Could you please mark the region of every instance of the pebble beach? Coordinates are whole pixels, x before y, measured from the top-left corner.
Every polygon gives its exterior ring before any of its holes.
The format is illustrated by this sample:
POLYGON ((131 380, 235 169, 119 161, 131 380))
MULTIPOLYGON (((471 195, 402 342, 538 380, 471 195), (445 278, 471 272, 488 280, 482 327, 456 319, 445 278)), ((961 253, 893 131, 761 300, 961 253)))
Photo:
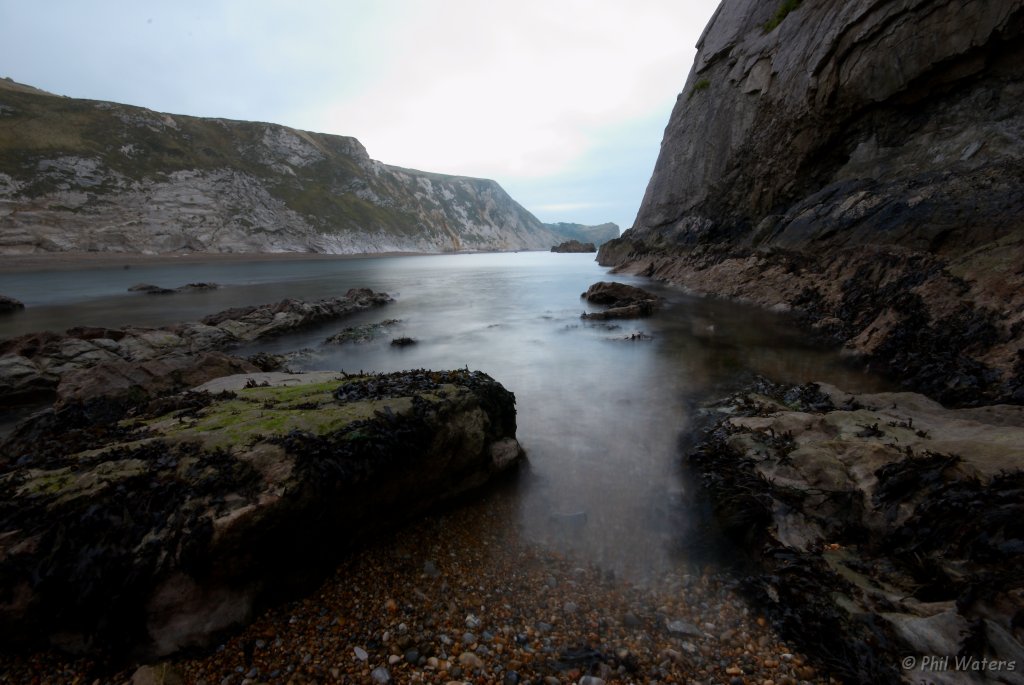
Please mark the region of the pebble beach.
POLYGON ((484 500, 420 520, 348 557, 315 592, 265 612, 246 628, 206 652, 153 665, 109 671, 87 659, 72 660, 49 652, 20 657, 0 656, 0 683, 29 683, 253 685, 260 683, 491 683, 510 684, 713 683, 771 685, 835 682, 779 638, 768 622, 733 592, 729 578, 712 567, 686 566, 657 580, 636 584, 571 555, 523 539, 517 526, 519 504, 509 492, 494 492, 484 500))

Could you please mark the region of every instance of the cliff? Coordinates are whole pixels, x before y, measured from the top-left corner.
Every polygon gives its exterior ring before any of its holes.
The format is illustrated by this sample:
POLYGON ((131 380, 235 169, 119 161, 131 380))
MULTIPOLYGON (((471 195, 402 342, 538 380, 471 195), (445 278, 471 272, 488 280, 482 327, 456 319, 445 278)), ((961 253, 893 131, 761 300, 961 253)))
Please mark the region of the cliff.
POLYGON ((597 225, 587 225, 563 222, 545 223, 545 227, 553 232, 570 240, 576 240, 583 243, 593 243, 596 247, 620 236, 620 230, 617 224, 610 222, 597 225))
POLYGON ((6 80, 0 80, 0 254, 74 250, 158 253, 173 251, 358 253, 362 252, 548 249, 560 240, 493 181, 420 172, 386 165, 372 159, 356 138, 307 132, 273 124, 171 115, 121 104, 59 97, 6 80))
POLYGON ((658 160, 633 228, 600 249, 600 263, 680 283, 691 289, 799 312, 811 326, 915 387, 947 403, 1024 400, 1024 196, 1024 113, 1019 106, 1024 90, 1024 0, 854 0, 850 2, 724 0, 701 37, 695 62, 668 123, 658 160))

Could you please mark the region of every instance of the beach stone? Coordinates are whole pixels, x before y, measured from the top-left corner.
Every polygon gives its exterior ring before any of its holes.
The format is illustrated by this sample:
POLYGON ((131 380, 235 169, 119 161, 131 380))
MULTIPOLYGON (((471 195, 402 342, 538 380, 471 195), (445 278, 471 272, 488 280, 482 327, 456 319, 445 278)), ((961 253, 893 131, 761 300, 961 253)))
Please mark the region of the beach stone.
POLYGON ((385 667, 381 666, 374 669, 371 673, 371 678, 373 682, 379 685, 386 685, 392 682, 392 677, 390 671, 385 667))
POLYGON ((480 669, 484 669, 484 664, 480 657, 471 652, 464 652, 459 655, 458 662, 464 668, 472 670, 480 669))
POLYGON ((704 633, 700 628, 693 624, 679 619, 667 622, 667 628, 670 633, 674 635, 693 637, 703 637, 704 633))
POLYGON ((364 648, 356 646, 353 651, 357 659, 364 662, 368 660, 368 654, 364 648))

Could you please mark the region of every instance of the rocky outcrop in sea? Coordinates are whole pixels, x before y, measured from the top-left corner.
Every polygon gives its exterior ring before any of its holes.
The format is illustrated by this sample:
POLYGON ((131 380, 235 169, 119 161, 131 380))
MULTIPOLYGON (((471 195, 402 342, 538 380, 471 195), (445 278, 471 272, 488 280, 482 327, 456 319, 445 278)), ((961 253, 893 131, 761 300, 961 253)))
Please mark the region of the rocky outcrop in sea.
POLYGON ((569 240, 552 247, 550 251, 554 253, 593 253, 597 251, 596 246, 592 243, 583 243, 577 240, 569 240))
POLYGON ((633 228, 600 248, 600 263, 680 284, 692 290, 798 312, 822 337, 840 343, 916 389, 951 404, 1024 400, 1024 194, 1024 114, 1018 105, 1024 86, 1024 3, 1020 0, 951 0, 765 3, 754 0, 724 0, 701 37, 697 57, 667 126, 658 161, 633 228))
POLYGON ((48 331, 26 335, 0 342, 0 406, 15 406, 25 403, 56 400, 60 404, 101 395, 108 397, 118 396, 127 401, 160 392, 185 389, 220 375, 260 370, 252 362, 227 355, 223 352, 239 344, 334 320, 394 301, 389 295, 355 287, 342 296, 311 302, 289 299, 271 304, 234 308, 210 315, 197 322, 187 322, 156 329, 133 327, 114 329, 91 327, 75 327, 61 334, 48 331))

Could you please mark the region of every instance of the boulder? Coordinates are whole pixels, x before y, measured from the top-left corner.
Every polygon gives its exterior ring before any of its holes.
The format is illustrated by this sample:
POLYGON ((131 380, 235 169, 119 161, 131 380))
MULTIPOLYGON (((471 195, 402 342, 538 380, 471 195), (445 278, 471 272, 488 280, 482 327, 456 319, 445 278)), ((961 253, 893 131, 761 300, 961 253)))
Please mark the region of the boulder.
MULTIPOLYGON (((319 580, 343 554, 376 533, 481 486, 520 463, 524 455, 515 438, 514 396, 480 371, 418 371, 351 377, 342 373, 241 375, 221 379, 209 386, 142 405, 133 413, 113 407, 82 422, 76 441, 61 440, 69 421, 50 421, 53 439, 2 446, 13 461, 0 476, 0 573, 6 592, 0 606, 0 631, 6 644, 46 641, 72 651, 153 657, 210 643, 219 632, 248 621, 261 606, 319 580)), ((71 403, 62 410, 71 422, 82 407, 71 403)))
POLYGON ((1024 615, 1024 581, 1019 573, 1024 558, 1024 478, 1021 447, 1024 443, 1024 407, 1004 405, 973 409, 947 409, 922 395, 902 392, 853 395, 826 384, 786 386, 760 379, 743 391, 713 406, 708 417, 713 424, 697 447, 689 451, 687 462, 704 488, 716 533, 738 545, 760 570, 744 580, 746 592, 772 615, 790 639, 827 661, 837 675, 851 682, 896 682, 899 658, 908 654, 985 654, 998 661, 1020 659, 1020 617, 1024 615))
POLYGON ((580 296, 591 303, 608 306, 608 310, 585 313, 580 318, 595 320, 622 319, 638 318, 651 315, 656 307, 660 304, 661 298, 641 288, 617 282, 599 282, 592 285, 580 296))
POLYGON ((25 309, 25 305, 17 299, 2 295, 0 295, 0 314, 7 314, 25 309))

